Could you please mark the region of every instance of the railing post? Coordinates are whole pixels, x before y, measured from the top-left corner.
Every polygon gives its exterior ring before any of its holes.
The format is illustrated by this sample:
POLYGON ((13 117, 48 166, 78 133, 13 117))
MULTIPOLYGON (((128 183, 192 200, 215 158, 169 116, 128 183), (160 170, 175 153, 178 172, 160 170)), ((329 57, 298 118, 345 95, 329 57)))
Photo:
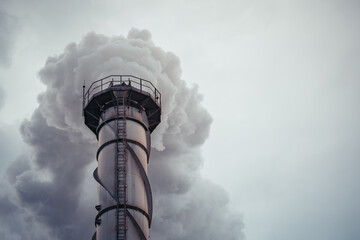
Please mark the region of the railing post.
POLYGON ((140 79, 140 92, 142 92, 142 79, 140 79))
POLYGON ((103 80, 101 78, 101 88, 100 86, 101 90, 102 91, 103 80))
POLYGON ((84 117, 84 113, 85 99, 85 82, 84 80, 83 89, 83 103, 82 110, 82 114, 84 117))

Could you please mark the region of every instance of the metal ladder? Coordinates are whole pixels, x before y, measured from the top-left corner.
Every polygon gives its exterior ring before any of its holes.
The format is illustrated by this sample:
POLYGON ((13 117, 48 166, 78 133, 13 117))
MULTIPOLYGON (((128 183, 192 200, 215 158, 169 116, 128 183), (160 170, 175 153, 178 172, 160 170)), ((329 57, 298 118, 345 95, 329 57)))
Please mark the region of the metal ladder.
POLYGON ((119 98, 117 98, 116 106, 117 116, 116 120, 117 128, 117 143, 116 164, 117 174, 116 179, 117 193, 116 191, 117 201, 117 228, 116 226, 117 234, 117 240, 126 240, 126 233, 127 229, 126 216, 127 189, 126 176, 127 171, 126 166, 127 159, 126 152, 126 113, 125 92, 122 92, 122 102, 119 103, 119 98))

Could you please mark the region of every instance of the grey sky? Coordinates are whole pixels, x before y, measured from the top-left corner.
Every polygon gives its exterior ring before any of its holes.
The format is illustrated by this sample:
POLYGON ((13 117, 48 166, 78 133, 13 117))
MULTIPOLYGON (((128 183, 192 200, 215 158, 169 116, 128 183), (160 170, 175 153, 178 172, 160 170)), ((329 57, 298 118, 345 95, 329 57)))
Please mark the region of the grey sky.
MULTIPOLYGON (((203 105, 210 113, 213 119, 209 137, 202 147, 203 168, 202 175, 226 189, 230 200, 230 207, 242 213, 245 226, 245 237, 250 240, 297 239, 356 240, 360 238, 360 206, 359 172, 360 168, 360 110, 359 106, 360 74, 360 1, 217 1, 139 1, 69 1, 55 2, 38 1, 4 1, 0 19, 11 17, 17 25, 9 29, 6 21, 0 21, 0 28, 8 29, 8 33, 0 38, 1 59, 6 60, 1 69, 2 73, 0 86, 5 92, 6 99, 0 112, 1 130, 13 128, 14 141, 0 142, 1 151, 10 148, 27 148, 18 137, 17 128, 24 117, 29 119, 37 105, 37 95, 46 89, 37 75, 48 57, 61 54, 70 42, 79 42, 86 33, 93 31, 109 36, 126 34, 133 27, 148 29, 155 44, 165 50, 173 52, 181 59, 182 77, 190 87, 195 83, 203 97, 203 105)), ((1 158, 1 170, 10 161, 15 161, 16 155, 12 150, 1 158)), ((4 198, 0 198, 4 205, 8 204, 4 198)), ((10 129, 5 136, 11 136, 10 129)))
POLYGON ((1 51, 0 60, 0 67, 8 66, 11 62, 11 57, 10 57, 12 50, 14 39, 14 35, 18 27, 17 22, 15 17, 10 14, 7 10, 7 0, 3 0, 1 5, 0 8, 0 33, 1 31, 0 40, 0 53, 1 51))

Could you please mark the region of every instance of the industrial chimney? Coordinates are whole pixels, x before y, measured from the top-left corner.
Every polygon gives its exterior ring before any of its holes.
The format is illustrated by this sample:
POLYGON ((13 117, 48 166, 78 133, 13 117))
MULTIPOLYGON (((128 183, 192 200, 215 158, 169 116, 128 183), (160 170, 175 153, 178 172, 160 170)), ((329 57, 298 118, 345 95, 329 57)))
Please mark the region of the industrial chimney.
POLYGON ((92 240, 145 240, 149 238, 149 230, 152 218, 152 195, 147 173, 147 166, 149 159, 151 146, 150 139, 150 134, 160 122, 161 108, 161 94, 150 81, 128 75, 112 75, 93 82, 87 90, 83 86, 83 114, 86 126, 96 135, 98 142, 98 148, 96 156, 98 165, 93 174, 98 184, 98 204, 95 208, 98 212, 95 218, 96 231, 92 240))

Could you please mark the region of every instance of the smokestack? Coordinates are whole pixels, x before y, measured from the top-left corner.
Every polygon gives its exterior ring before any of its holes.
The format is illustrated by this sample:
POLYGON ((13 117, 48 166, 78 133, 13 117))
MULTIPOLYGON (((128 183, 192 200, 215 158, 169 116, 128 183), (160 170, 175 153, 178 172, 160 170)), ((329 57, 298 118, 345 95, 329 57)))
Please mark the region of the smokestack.
POLYGON ((96 232, 92 239, 103 240, 115 239, 120 240, 145 240, 149 238, 149 229, 151 224, 153 207, 151 190, 147 174, 147 166, 149 159, 151 146, 150 141, 150 134, 160 122, 161 108, 161 94, 150 81, 127 75, 112 75, 93 82, 85 93, 85 85, 83 91, 83 113, 86 126, 96 135, 98 142, 98 148, 96 156, 98 163, 93 175, 98 184, 98 204, 96 208, 98 212, 95 218, 96 232))

